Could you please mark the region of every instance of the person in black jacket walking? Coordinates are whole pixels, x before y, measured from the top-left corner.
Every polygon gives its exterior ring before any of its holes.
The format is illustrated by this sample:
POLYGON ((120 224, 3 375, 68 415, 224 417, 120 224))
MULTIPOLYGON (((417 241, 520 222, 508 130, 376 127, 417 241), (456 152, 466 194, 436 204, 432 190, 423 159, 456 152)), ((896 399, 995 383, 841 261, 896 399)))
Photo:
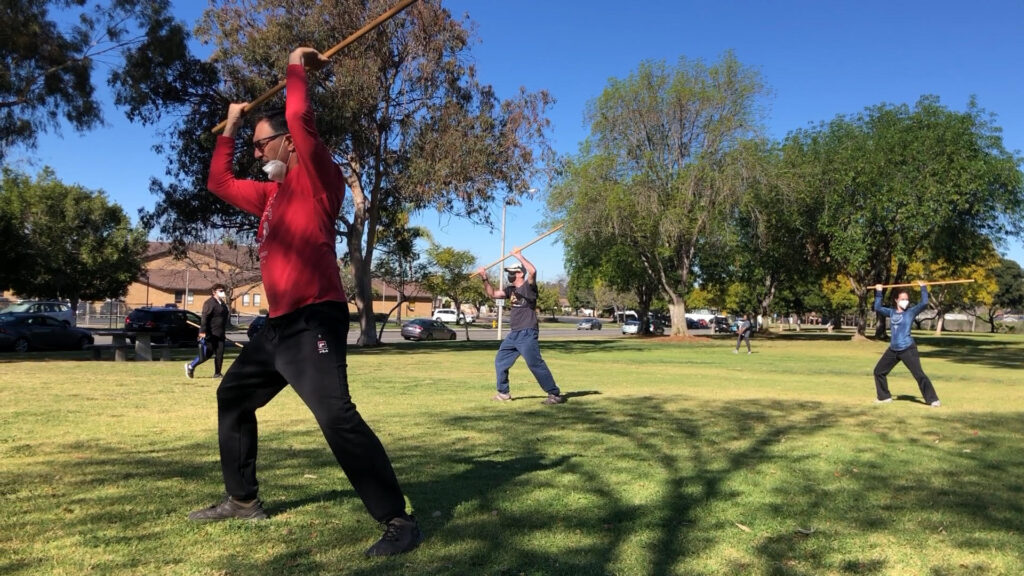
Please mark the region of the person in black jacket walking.
POLYGON ((203 304, 199 337, 199 354, 194 360, 185 365, 186 374, 189 379, 193 378, 195 368, 213 356, 215 372, 213 378, 222 378, 222 368, 227 327, 229 323, 230 311, 226 298, 226 287, 221 284, 215 284, 212 288, 212 296, 203 304))

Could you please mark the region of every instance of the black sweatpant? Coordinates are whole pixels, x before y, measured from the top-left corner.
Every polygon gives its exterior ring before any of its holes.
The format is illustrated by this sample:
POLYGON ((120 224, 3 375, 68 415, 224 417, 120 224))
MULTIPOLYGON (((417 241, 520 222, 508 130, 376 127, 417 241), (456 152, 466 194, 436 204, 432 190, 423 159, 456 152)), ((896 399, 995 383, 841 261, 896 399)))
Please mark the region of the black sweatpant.
POLYGON ((225 376, 217 391, 221 464, 227 493, 237 499, 246 500, 256 498, 258 491, 256 472, 257 448, 257 409, 265 405, 289 383, 313 413, 336 459, 373 518, 382 523, 405 513, 405 501, 390 461, 380 441, 358 412, 350 396, 347 380, 346 348, 349 319, 347 304, 331 302, 308 305, 283 316, 269 319, 264 327, 242 351, 225 376))
POLYGON ((930 380, 922 370, 918 350, 915 344, 907 348, 897 351, 888 347, 874 368, 874 375, 877 398, 881 401, 892 397, 888 387, 887 376, 896 365, 901 361, 906 365, 916 380, 925 402, 929 404, 938 400, 936 392, 930 380))

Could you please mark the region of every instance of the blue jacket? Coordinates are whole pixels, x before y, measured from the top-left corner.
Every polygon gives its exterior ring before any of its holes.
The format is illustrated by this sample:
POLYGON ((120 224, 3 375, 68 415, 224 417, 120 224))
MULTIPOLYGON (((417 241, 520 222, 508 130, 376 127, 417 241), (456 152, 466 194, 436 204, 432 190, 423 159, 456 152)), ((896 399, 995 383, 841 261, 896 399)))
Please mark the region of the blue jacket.
POLYGON ((927 305, 929 299, 926 286, 921 286, 921 302, 903 311, 882 306, 882 291, 876 291, 874 310, 882 315, 890 318, 891 337, 890 348, 895 351, 902 351, 914 345, 914 341, 910 334, 913 320, 927 305))

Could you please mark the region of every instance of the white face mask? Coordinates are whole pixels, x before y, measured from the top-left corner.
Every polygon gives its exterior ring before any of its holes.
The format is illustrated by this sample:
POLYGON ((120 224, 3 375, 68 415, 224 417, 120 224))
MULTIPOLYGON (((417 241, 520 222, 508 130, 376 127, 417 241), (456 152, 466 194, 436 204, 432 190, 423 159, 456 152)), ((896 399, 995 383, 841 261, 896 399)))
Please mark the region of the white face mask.
POLYGON ((214 294, 216 294, 217 298, 223 299, 226 295, 224 291, 218 291, 214 294))
POLYGON ((908 306, 909 304, 909 300, 903 299, 897 301, 897 305, 901 310, 905 310, 908 306))
MULTIPOLYGON (((280 183, 284 182, 288 169, 288 167, 286 163, 278 159, 274 159, 267 162, 262 168, 270 180, 276 182, 280 183)), ((282 140, 279 150, 283 149, 290 154, 290 153, 282 140)))

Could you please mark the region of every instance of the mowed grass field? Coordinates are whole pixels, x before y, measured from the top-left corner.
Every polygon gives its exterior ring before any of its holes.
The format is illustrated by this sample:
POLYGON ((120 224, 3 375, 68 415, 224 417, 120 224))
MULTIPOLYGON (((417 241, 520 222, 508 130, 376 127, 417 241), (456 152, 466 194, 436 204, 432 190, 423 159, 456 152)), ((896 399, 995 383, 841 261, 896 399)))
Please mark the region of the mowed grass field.
POLYGON ((733 355, 731 340, 671 341, 667 339, 542 340, 542 351, 569 401, 561 406, 541 406, 543 394, 521 361, 512 371, 513 403, 492 403, 494 341, 406 344, 349 352, 350 384, 360 410, 387 448, 427 540, 414 553, 391 559, 365 559, 361 554, 380 534, 328 450, 310 414, 289 388, 260 412, 260 493, 272 518, 265 522, 191 523, 186 513, 217 501, 222 491, 216 444, 215 389, 211 363, 198 368, 196 381, 183 378, 182 362, 122 363, 87 361, 75 354, 46 357, 0 355, 0 574, 409 575, 1012 575, 1024 574, 1024 336, 917 334, 924 368, 934 382, 944 406, 935 410, 920 403, 918 387, 902 365, 889 378, 896 402, 875 406, 871 371, 886 344, 818 333, 754 338, 754 355, 733 355))

